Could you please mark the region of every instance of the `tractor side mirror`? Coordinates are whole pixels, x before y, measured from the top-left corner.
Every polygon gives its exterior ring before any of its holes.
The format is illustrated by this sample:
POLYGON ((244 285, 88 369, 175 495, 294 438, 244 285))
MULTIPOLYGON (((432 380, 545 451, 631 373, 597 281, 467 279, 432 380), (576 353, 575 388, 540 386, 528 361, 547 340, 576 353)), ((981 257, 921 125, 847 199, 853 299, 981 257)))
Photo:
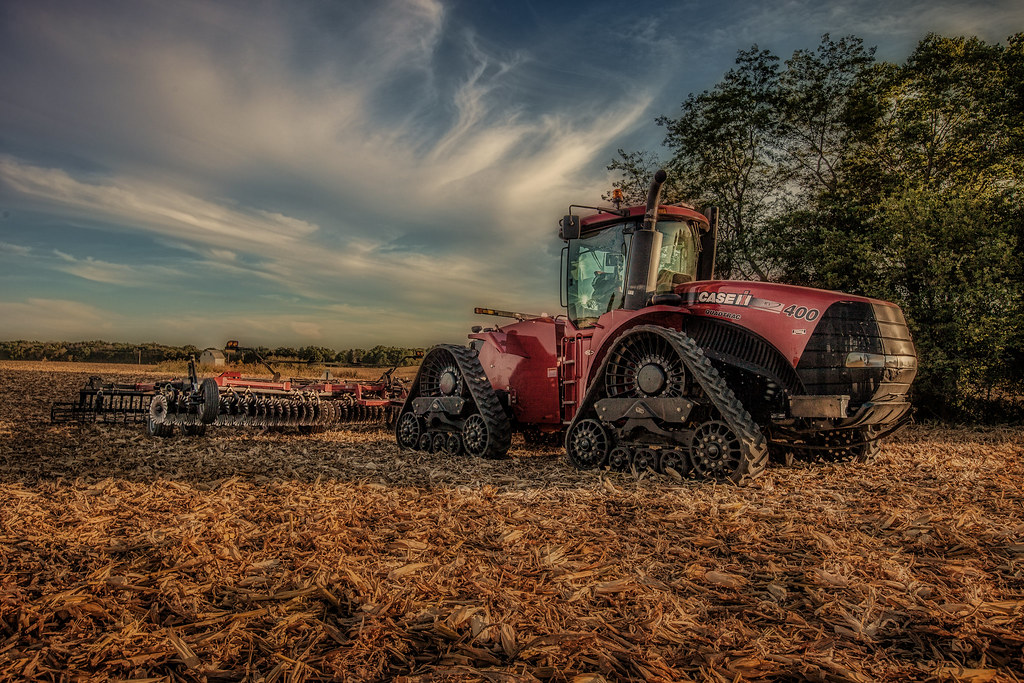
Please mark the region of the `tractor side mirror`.
POLYGON ((565 215, 560 222, 559 236, 561 240, 579 239, 581 228, 580 216, 576 215, 565 215))

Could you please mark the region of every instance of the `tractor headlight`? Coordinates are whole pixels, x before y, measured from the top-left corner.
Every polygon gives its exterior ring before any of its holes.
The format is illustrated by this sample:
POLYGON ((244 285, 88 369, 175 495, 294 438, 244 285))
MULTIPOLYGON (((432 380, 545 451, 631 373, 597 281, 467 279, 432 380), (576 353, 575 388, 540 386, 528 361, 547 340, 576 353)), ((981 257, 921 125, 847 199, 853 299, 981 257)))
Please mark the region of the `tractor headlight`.
POLYGON ((845 366, 849 368, 881 368, 885 367, 886 361, 886 356, 881 354, 876 354, 860 352, 852 352, 847 355, 845 362, 845 366))

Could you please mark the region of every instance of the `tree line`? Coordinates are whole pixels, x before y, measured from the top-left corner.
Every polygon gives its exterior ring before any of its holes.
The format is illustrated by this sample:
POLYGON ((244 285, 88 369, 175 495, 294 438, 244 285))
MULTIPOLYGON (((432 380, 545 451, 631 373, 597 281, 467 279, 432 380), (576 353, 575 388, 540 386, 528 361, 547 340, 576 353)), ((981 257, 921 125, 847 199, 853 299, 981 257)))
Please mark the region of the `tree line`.
POLYGON ((900 304, 914 335, 921 367, 914 390, 919 414, 949 419, 1024 416, 1024 268, 1020 252, 1024 211, 1021 184, 1024 156, 1024 32, 1000 44, 990 44, 974 37, 926 36, 902 65, 879 61, 859 37, 823 38, 816 49, 800 49, 786 60, 756 46, 739 52, 734 66, 712 89, 686 97, 677 116, 656 119, 666 132, 667 160, 652 151, 622 151, 608 167, 621 175, 616 183, 633 203, 643 203, 651 173, 661 165, 669 171, 666 199, 720 207, 718 277, 777 281, 876 297, 900 304))
POLYGON ((117 342, 108 342, 99 340, 70 342, 45 342, 17 340, 13 341, 0 341, 0 359, 10 360, 57 361, 154 364, 166 361, 184 360, 194 355, 198 357, 200 350, 194 346, 169 346, 151 342, 140 344, 117 342))
MULTIPOLYGON (((101 341, 49 342, 15 340, 0 342, 0 360, 19 360, 154 364, 166 361, 186 360, 194 356, 198 360, 202 350, 193 345, 171 346, 151 342, 140 344, 101 341)), ((378 345, 369 349, 345 349, 337 352, 327 347, 315 346, 269 348, 260 346, 254 351, 271 362, 330 363, 354 366, 389 367, 395 365, 416 365, 420 361, 413 356, 424 349, 378 345)), ((252 364, 257 360, 252 350, 241 350, 231 360, 252 364)))
MULTIPOLYGON (((355 348, 336 351, 331 348, 311 345, 296 348, 290 347, 278 347, 273 349, 266 347, 257 347, 254 351, 264 358, 272 362, 333 363, 349 366, 389 367, 396 365, 406 366, 419 364, 418 352, 421 357, 424 349, 420 348, 377 345, 369 349, 355 348)), ((241 351, 244 361, 249 362, 256 359, 251 352, 241 351)))

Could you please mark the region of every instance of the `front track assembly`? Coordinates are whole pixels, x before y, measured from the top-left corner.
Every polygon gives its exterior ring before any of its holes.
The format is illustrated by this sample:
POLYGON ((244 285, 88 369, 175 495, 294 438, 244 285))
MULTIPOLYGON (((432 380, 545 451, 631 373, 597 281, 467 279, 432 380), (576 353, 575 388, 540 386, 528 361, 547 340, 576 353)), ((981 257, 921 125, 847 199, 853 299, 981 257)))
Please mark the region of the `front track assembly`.
POLYGON ((571 461, 579 468, 648 469, 677 475, 745 484, 762 474, 768 461, 768 447, 760 429, 696 343, 684 333, 656 326, 639 326, 624 333, 607 354, 566 433, 565 446, 571 461))
POLYGON ((479 361, 475 350, 455 345, 442 345, 433 348, 425 356, 419 372, 399 413, 395 428, 396 439, 400 447, 430 452, 441 452, 493 459, 506 457, 511 441, 511 428, 509 420, 479 361))

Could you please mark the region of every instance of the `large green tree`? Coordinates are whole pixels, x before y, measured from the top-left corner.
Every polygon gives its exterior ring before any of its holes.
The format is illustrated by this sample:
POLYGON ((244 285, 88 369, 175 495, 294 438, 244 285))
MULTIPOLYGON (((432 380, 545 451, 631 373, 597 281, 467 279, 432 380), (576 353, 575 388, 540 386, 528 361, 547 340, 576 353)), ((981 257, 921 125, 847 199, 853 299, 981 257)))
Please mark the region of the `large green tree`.
POLYGON ((667 129, 665 144, 673 153, 668 165, 672 183, 668 193, 720 206, 719 269, 732 276, 765 279, 771 274, 771 263, 763 248, 766 228, 780 207, 779 192, 788 182, 786 165, 780 164, 779 125, 780 96, 778 58, 755 45, 749 50, 740 52, 735 65, 713 89, 689 97, 683 102, 681 115, 674 119, 663 117, 657 121, 667 129))
MULTIPOLYGON (((687 96, 677 117, 657 119, 666 129, 671 199, 720 207, 722 216, 718 266, 720 276, 775 280, 874 296, 900 303, 912 327, 920 354, 919 403, 946 417, 978 415, 986 401, 989 409, 1002 398, 1021 395, 1024 355, 1024 269, 1020 252, 1024 219, 1020 184, 1024 167, 1024 34, 1016 34, 1003 45, 962 37, 925 36, 904 64, 880 63, 858 37, 824 38, 815 50, 798 50, 785 62, 757 46, 739 52, 736 64, 713 89, 687 96)), ((622 152, 611 167, 623 172, 622 186, 637 194, 655 160, 649 152, 622 152)))

